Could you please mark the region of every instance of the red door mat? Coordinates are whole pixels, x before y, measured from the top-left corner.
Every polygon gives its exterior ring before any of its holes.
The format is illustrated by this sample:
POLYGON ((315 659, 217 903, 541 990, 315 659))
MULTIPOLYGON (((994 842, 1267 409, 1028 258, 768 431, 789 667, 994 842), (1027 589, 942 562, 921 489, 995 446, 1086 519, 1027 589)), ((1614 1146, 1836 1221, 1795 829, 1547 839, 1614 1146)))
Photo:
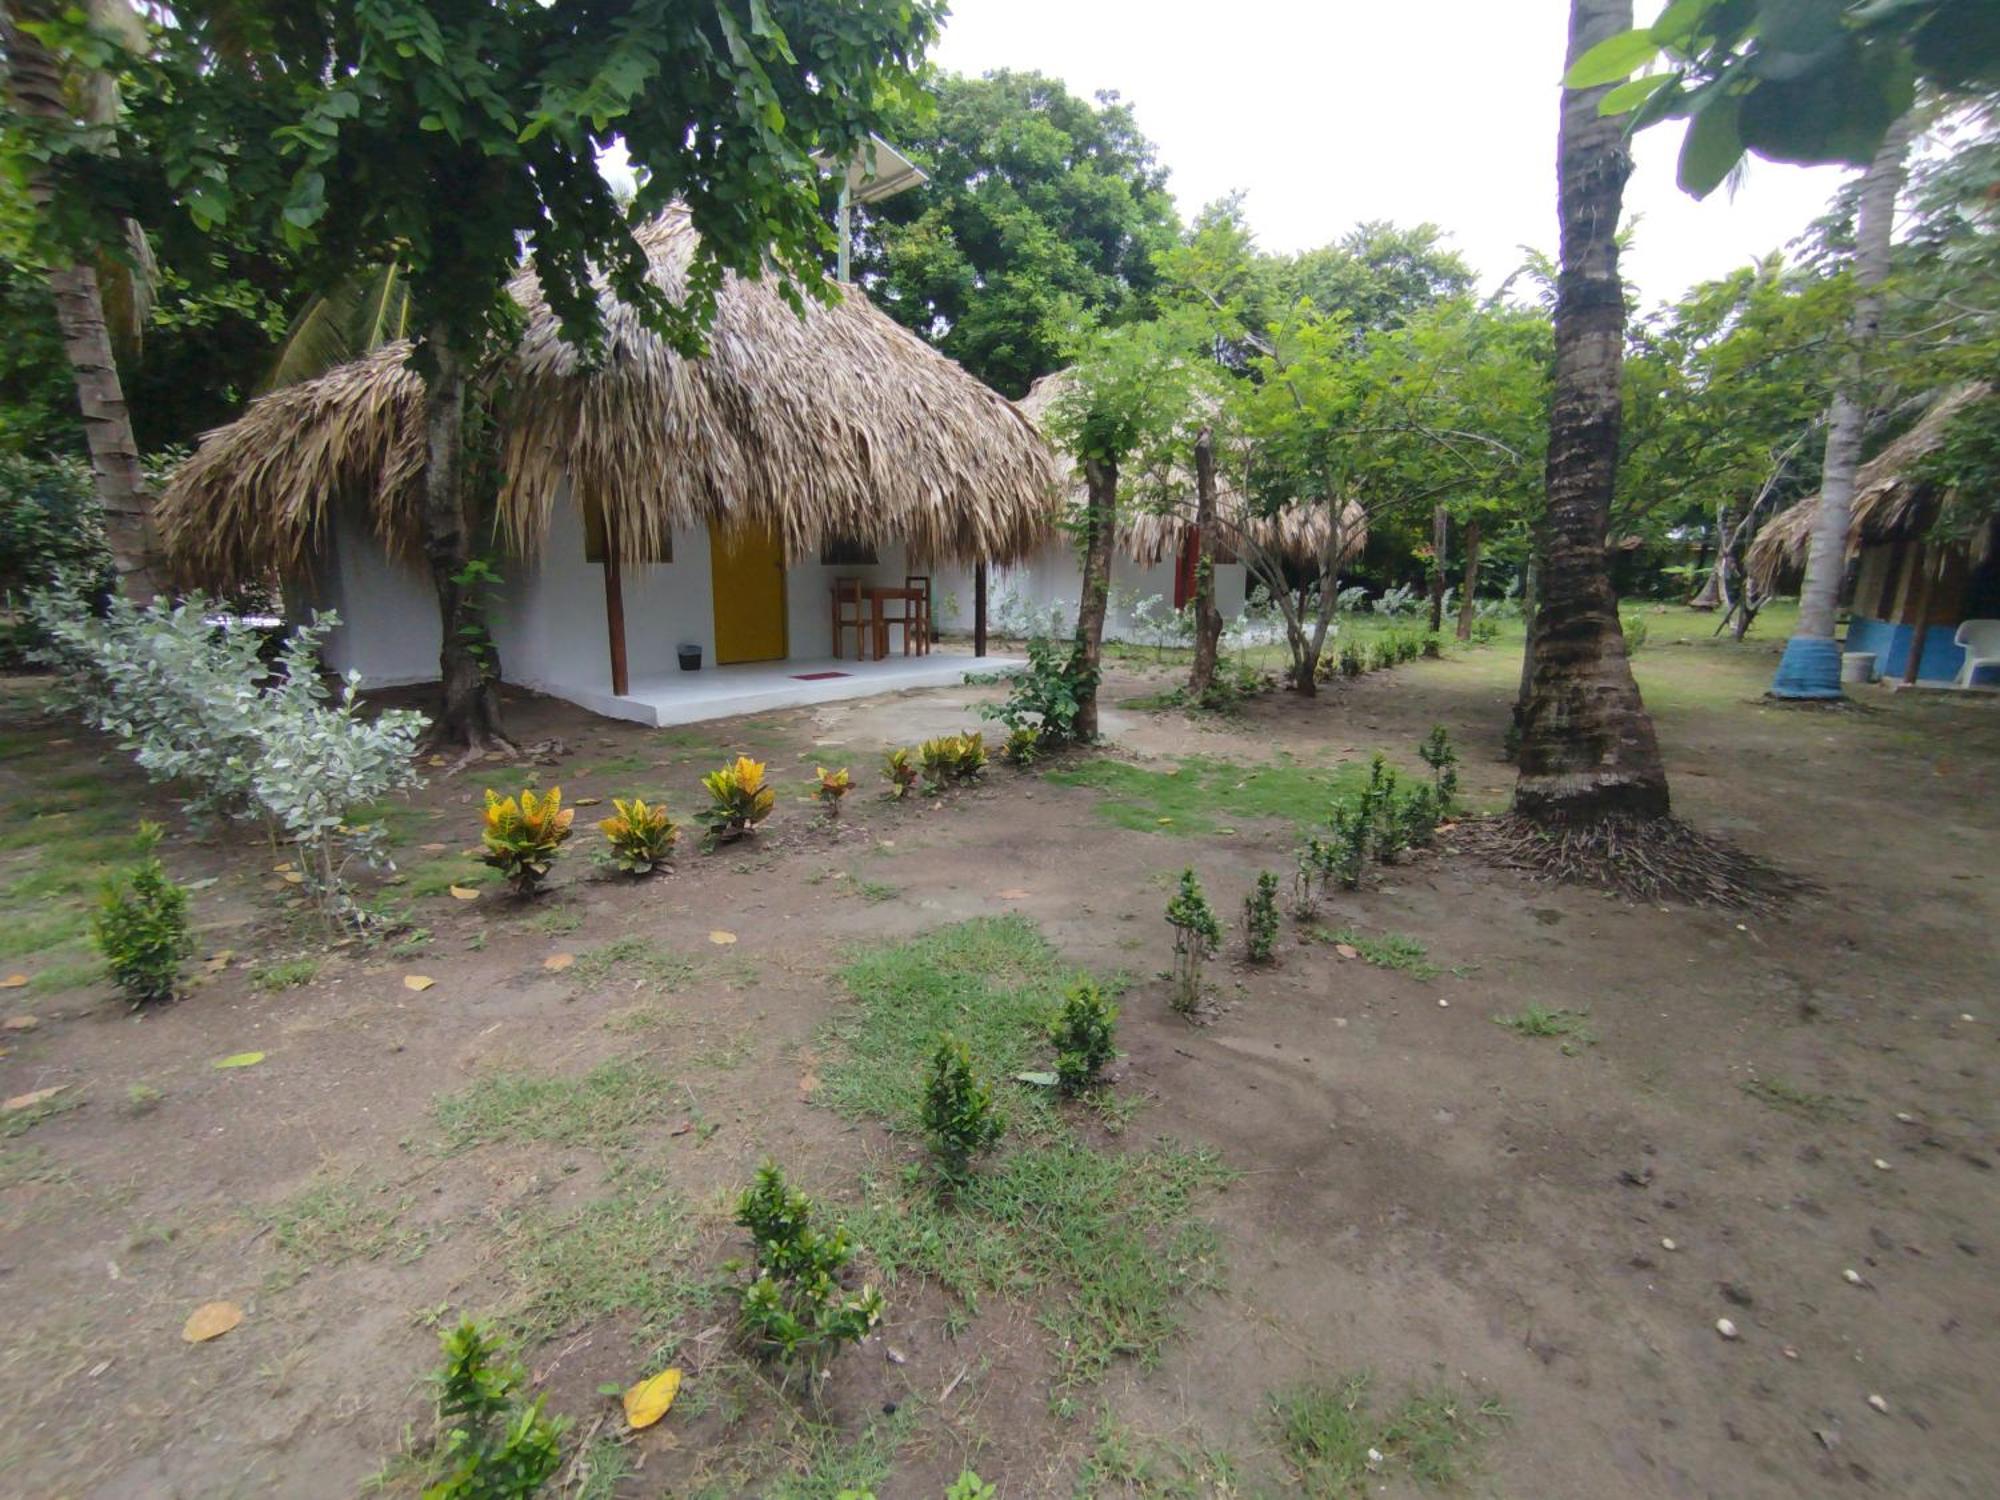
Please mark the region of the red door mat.
POLYGON ((832 670, 798 674, 791 674, 794 680, 809 681, 817 681, 847 677, 852 674, 844 671, 832 670))

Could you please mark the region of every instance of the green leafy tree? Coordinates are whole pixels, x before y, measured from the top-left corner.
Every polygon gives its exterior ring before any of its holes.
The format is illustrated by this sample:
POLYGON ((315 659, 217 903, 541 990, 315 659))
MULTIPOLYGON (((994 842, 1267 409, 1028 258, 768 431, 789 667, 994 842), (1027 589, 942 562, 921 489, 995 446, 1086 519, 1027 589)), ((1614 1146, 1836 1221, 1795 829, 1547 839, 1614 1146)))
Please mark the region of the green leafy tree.
POLYGON ((1569 88, 1592 91, 1603 115, 1628 116, 1634 129, 1670 119, 1687 121, 1677 175, 1682 189, 1701 198, 1726 180, 1747 151, 1780 163, 1870 165, 1894 125, 1911 111, 1919 82, 1946 91, 1982 93, 2000 84, 2000 12, 1987 0, 1676 0, 1647 28, 1622 27, 1571 58, 1565 81, 1569 88))
POLYGON ((356 0, 304 9, 285 3, 191 3, 155 32, 149 64, 165 82, 131 118, 143 149, 123 156, 158 167, 139 184, 179 203, 198 229, 234 223, 270 226, 294 248, 315 288, 333 287, 359 267, 398 264, 406 278, 426 396, 423 534, 441 616, 442 737, 475 745, 504 740, 495 678, 465 633, 478 601, 461 580, 474 551, 475 505, 467 483, 468 388, 489 358, 510 345, 517 315, 504 293, 525 244, 567 339, 595 351, 606 294, 632 307, 649 328, 687 352, 699 351, 724 272, 782 276, 792 296, 825 295, 820 260, 831 234, 818 204, 813 153, 842 160, 905 105, 942 10, 935 0, 582 0, 552 7, 535 0, 356 0), (635 230, 672 200, 685 201, 701 242, 679 301, 651 281, 635 230), (629 200, 597 168, 598 155, 622 140, 640 181, 629 200))
POLYGON ((1139 129, 1130 106, 1110 92, 1085 101, 1041 73, 1002 71, 978 78, 944 74, 934 84, 934 108, 908 110, 893 123, 894 140, 930 177, 926 185, 857 211, 856 279, 880 306, 926 340, 1012 398, 1064 362, 1068 332, 1080 315, 1110 324, 1148 315, 1156 282, 1153 254, 1171 242, 1179 223, 1152 145, 1139 129))

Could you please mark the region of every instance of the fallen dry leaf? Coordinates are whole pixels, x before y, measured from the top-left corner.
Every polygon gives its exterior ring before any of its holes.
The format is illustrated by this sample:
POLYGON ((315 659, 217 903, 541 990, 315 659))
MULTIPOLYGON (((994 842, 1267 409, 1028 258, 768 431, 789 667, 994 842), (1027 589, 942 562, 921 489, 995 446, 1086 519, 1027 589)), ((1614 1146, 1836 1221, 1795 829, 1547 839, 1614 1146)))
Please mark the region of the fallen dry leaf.
POLYGON ((0 980, 0 989, 9 989, 25 987, 29 982, 29 977, 22 973, 14 973, 0 980))
POLYGON ((297 871, 287 871, 283 876, 283 880, 288 884, 296 885, 304 883, 305 878, 303 874, 297 871))
POLYGON ((8 1017, 4 1022, 0 1022, 0 1028, 11 1031, 28 1031, 37 1029, 40 1023, 38 1018, 32 1015, 22 1014, 8 1017))
POLYGON ((1347 959, 1359 958, 1359 951, 1351 945, 1344 943, 1336 943, 1335 948, 1336 953, 1341 957, 1347 959))
POLYGON ((552 972, 560 972, 568 969, 575 963, 575 954, 566 952, 560 952, 549 955, 544 961, 543 966, 545 970, 552 972))
POLYGON ((712 930, 708 935, 709 940, 712 944, 721 945, 733 945, 737 943, 738 939, 735 933, 724 930, 712 930))
POLYGON ((999 899, 1010 901, 1016 901, 1028 899, 1031 893, 1027 889, 1015 888, 999 891, 999 899))
POLYGON ((413 991, 422 992, 434 986, 435 981, 432 977, 418 974, 405 975, 402 982, 405 988, 413 991))
POLYGON ((454 898, 461 901, 476 901, 479 897, 479 892, 475 889, 465 887, 453 884, 449 888, 449 894, 454 898))
POLYGON ((571 799, 569 806, 580 808, 592 806, 601 804, 603 798, 594 796, 571 799))
POLYGON ((0 1110, 11 1113, 30 1109, 61 1094, 74 1085, 68 1084, 61 1084, 33 1091, 5 1099, 0 1105, 0 1110))
POLYGON ((294 871, 295 867, 293 862, 288 861, 279 864, 272 867, 272 873, 283 874, 294 871))
POLYGON ((203 962, 205 969, 211 973, 224 971, 234 956, 233 950, 224 949, 216 952, 203 962))
POLYGON ((807 1072, 798 1079, 798 1091, 803 1095, 811 1095, 819 1085, 819 1081, 815 1073, 807 1072))
POLYGON ((635 1430, 648 1427, 658 1422, 672 1406, 682 1382, 682 1370, 670 1367, 656 1375, 633 1385, 623 1396, 623 1405, 628 1424, 635 1430))
POLYGON ((243 1320, 243 1313, 240 1307, 230 1302, 218 1301, 203 1304, 190 1315, 183 1328, 182 1335, 184 1341, 191 1343, 207 1342, 237 1327, 243 1320))
POLYGON ((433 853, 444 853, 451 847, 445 842, 429 842, 418 846, 422 852, 433 853))
POLYGON ((427 758, 426 764, 435 767, 441 767, 449 764, 445 756, 439 755, 433 755, 427 758))
POLYGON ((233 1054, 213 1061, 211 1066, 218 1069, 233 1069, 255 1066, 265 1059, 266 1053, 259 1051, 252 1051, 233 1054))

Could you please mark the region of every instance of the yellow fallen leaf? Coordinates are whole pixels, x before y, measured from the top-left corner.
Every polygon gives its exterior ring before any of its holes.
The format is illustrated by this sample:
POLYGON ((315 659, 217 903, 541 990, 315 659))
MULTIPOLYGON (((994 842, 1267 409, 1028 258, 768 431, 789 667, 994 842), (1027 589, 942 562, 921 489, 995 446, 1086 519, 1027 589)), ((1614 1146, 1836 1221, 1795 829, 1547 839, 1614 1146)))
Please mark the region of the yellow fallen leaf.
POLYGON ((234 956, 233 950, 224 949, 217 951, 204 961, 204 967, 210 972, 222 972, 232 960, 234 956))
POLYGON ((186 1321, 182 1333, 183 1340, 190 1343, 207 1342, 237 1327, 243 1320, 243 1313, 240 1307, 230 1302, 218 1301, 203 1304, 194 1311, 186 1321))
POLYGON ((682 1371, 678 1368, 669 1368, 656 1375, 633 1385, 623 1396, 623 1405, 628 1424, 634 1429, 642 1429, 657 1423, 673 1405, 682 1381, 682 1371))
POLYGON ((295 867, 293 862, 288 861, 272 867, 272 873, 283 874, 294 871, 295 867))
POLYGON ((305 879, 302 873, 295 871, 287 871, 283 876, 284 881, 289 884, 303 884, 305 879))
POLYGON ((449 894, 454 898, 461 901, 476 901, 479 897, 479 892, 474 889, 453 884, 449 888, 449 894))
POLYGON ((435 767, 441 767, 449 764, 445 756, 435 754, 427 758, 426 764, 435 767))
POLYGON ((1347 959, 1359 958, 1359 951, 1354 947, 1346 943, 1336 943, 1335 948, 1336 953, 1341 957, 1347 959))
POLYGON ((234 1054, 213 1061, 211 1066, 220 1069, 231 1069, 255 1066, 265 1059, 266 1053, 259 1051, 234 1054))
POLYGON ((29 982, 29 977, 22 973, 14 973, 0 980, 0 989, 9 989, 25 987, 29 982))
POLYGON ((419 846, 421 851, 429 853, 443 853, 449 848, 448 844, 440 842, 429 842, 419 846))
POLYGON ((71 1084, 61 1084, 33 1091, 5 1099, 0 1105, 0 1110, 11 1113, 30 1109, 59 1095, 71 1087, 71 1084))
POLYGON ((999 899, 1009 901, 1016 901, 1028 899, 1031 893, 1027 889, 1013 888, 999 892, 999 899))
POLYGON ((435 980, 428 976, 416 974, 405 975, 402 982, 405 988, 413 991, 422 992, 434 986, 435 980))
POLYGON ((38 1028, 40 1024, 39 1019, 33 1015, 21 1014, 8 1017, 4 1022, 0 1022, 0 1028, 11 1031, 30 1031, 38 1028))
POLYGON ((575 963, 575 954, 566 952, 559 952, 550 955, 544 960, 543 968, 551 972, 560 972, 568 969, 575 963))
POLYGON ((736 944, 738 939, 735 933, 724 930, 712 930, 708 935, 709 941, 713 944, 726 946, 736 944))
POLYGON ((578 808, 587 807, 601 804, 603 798, 591 796, 572 799, 569 805, 578 808))

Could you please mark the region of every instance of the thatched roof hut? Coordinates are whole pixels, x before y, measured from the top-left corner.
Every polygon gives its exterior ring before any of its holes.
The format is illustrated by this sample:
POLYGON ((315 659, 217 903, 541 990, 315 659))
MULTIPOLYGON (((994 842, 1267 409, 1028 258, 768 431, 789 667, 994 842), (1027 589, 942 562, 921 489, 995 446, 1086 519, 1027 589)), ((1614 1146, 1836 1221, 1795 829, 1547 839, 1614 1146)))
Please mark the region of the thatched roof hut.
MULTIPOLYGON (((1926 528, 1950 496, 1936 493, 1913 473, 1916 460, 1940 446, 1949 422, 1967 407, 1994 396, 1992 386, 1975 382, 1952 389, 1933 403, 1916 423, 1857 471, 1846 542, 1846 556, 1850 561, 1866 544, 1893 540, 1926 528)), ((1762 526, 1746 552, 1747 572, 1769 593, 1785 578, 1803 569, 1819 506, 1817 494, 1797 502, 1762 526)), ((1991 528, 1980 527, 1969 540, 1978 548, 1991 528)))
MULTIPOLYGON (((1328 513, 1319 506, 1292 504, 1275 518, 1252 518, 1246 514, 1244 502, 1223 470, 1217 470, 1217 502, 1222 521, 1219 543, 1227 550, 1245 533, 1276 551, 1287 562, 1300 566, 1314 566, 1330 530, 1328 513)), ((1119 545, 1135 563, 1148 568, 1177 553, 1190 526, 1185 514, 1126 506, 1119 517, 1119 545)), ((1057 371, 1038 379, 1016 405, 1044 431, 1049 410, 1068 384, 1068 371, 1057 371)), ((1369 536, 1364 508, 1351 501, 1346 506, 1341 562, 1349 561, 1363 550, 1369 536)), ((1081 471, 1072 463, 1065 470, 1068 503, 1080 507, 1087 499, 1087 487, 1081 471)), ((1196 484, 1192 473, 1176 469, 1171 487, 1192 498, 1196 484)))
MULTIPOLYGON (((806 556, 833 539, 904 543, 914 556, 933 560, 1019 557, 1045 538, 1058 483, 1054 460, 1035 428, 1011 404, 851 291, 795 312, 774 280, 725 276, 706 356, 685 359, 608 297, 604 349, 595 367, 564 343, 531 266, 509 288, 526 315, 524 335, 499 377, 502 474, 496 528, 511 553, 532 558, 543 543, 557 496, 567 483, 584 509, 604 517, 626 562, 651 557, 674 528, 735 519, 772 525, 790 557, 806 556)), ((172 565, 189 582, 227 583, 267 573, 299 574, 312 558, 336 498, 359 500, 375 535, 393 556, 417 555, 424 446, 421 380, 408 364, 409 346, 396 343, 317 379, 259 398, 238 421, 208 434, 162 496, 157 514, 172 565)), ((679 297, 697 239, 685 211, 675 207, 640 232, 657 284, 679 297)))

